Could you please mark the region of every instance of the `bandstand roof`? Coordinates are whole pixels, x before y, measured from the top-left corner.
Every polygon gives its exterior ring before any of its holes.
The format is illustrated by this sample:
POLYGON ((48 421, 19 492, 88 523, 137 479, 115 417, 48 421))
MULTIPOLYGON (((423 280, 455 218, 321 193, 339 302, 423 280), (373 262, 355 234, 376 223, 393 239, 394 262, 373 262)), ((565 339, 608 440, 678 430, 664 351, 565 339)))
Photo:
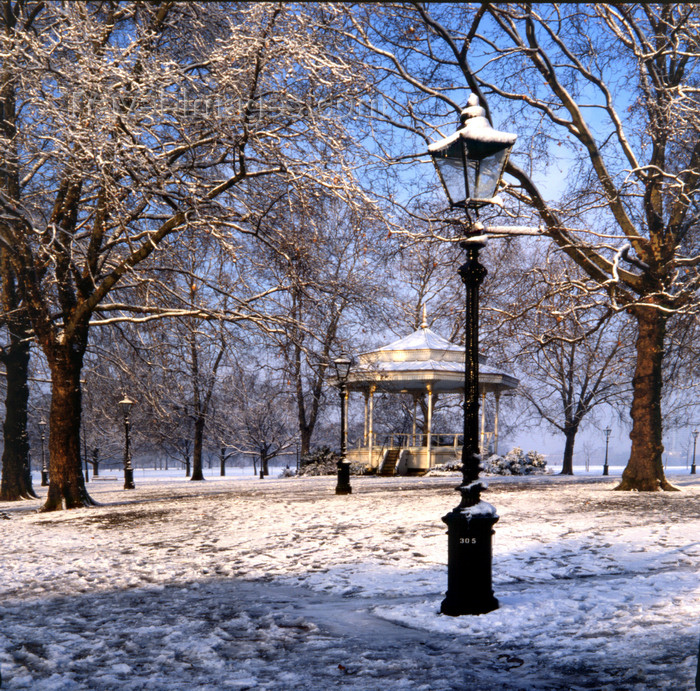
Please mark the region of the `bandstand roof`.
MULTIPOLYGON (((464 366, 465 352, 463 347, 454 344, 428 328, 425 317, 419 329, 405 337, 372 351, 359 355, 359 361, 350 374, 347 384, 348 390, 367 390, 373 383, 379 391, 402 393, 425 393, 430 383, 434 393, 461 393, 464 389, 464 366)), ((482 391, 499 392, 516 388, 519 383, 518 379, 487 364, 486 357, 479 354, 479 386, 482 391)))

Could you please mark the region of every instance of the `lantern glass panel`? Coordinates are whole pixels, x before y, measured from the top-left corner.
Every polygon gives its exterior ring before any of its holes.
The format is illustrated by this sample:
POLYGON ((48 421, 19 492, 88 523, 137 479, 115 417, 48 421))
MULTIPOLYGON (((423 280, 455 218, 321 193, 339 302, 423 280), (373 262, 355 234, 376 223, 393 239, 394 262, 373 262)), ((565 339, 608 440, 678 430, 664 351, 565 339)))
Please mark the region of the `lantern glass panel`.
POLYGON ((446 192, 452 206, 463 206, 467 195, 465 187, 464 148, 463 141, 459 139, 442 150, 433 152, 433 159, 446 192))
POLYGON ((469 150, 466 169, 467 173, 468 197, 469 202, 491 200, 496 193, 497 187, 505 165, 510 147, 499 144, 497 149, 492 146, 490 152, 486 155, 478 157, 472 153, 484 153, 485 146, 480 146, 477 151, 471 152, 473 147, 469 146, 469 150))

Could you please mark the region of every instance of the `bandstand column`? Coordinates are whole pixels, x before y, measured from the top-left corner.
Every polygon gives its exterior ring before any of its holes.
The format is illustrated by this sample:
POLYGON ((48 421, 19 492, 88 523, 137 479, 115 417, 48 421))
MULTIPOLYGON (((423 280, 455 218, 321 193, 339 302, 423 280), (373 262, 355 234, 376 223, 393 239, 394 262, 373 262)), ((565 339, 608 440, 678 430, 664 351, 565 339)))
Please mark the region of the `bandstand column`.
POLYGON ((371 467, 373 464, 373 398, 376 388, 376 387, 373 383, 369 388, 368 413, 368 463, 371 467))
POLYGON ((497 390, 495 393, 495 407, 494 430, 494 454, 498 454, 498 431, 499 413, 500 391, 497 390))
POLYGON ((426 388, 428 394, 427 399, 427 419, 426 423, 427 431, 427 449, 428 467, 432 468, 432 424, 433 402, 433 393, 431 384, 427 384, 426 388))
POLYGON ((413 393, 413 410, 412 433, 412 437, 411 446, 417 446, 416 442, 417 422, 417 417, 418 395, 413 393))
POLYGON ((486 408, 485 406, 486 392, 484 388, 481 393, 481 418, 480 441, 480 452, 483 456, 484 452, 485 429, 486 419, 486 408))
POLYGON ((367 447, 368 443, 368 403, 370 394, 368 389, 363 392, 364 396, 364 419, 363 442, 363 446, 367 447))

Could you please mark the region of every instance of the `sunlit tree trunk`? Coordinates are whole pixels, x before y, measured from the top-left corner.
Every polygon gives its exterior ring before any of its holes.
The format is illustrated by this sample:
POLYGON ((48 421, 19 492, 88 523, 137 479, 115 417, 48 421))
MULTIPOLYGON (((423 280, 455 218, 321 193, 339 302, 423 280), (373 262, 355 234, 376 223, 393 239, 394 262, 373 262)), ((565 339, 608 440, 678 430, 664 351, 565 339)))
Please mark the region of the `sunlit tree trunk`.
POLYGON ((86 489, 81 464, 80 445, 81 393, 80 377, 84 350, 79 341, 63 346, 55 347, 49 360, 52 384, 52 393, 50 413, 49 456, 49 489, 47 499, 41 510, 49 511, 95 505, 86 489))
POLYGON ((640 491, 669 490, 675 489, 665 478, 662 457, 663 452, 661 403, 662 397, 662 367, 667 318, 662 311, 653 307, 635 307, 634 311, 638 324, 638 335, 636 343, 637 358, 633 381, 633 400, 631 410, 633 425, 630 435, 632 442, 630 460, 622 475, 622 480, 616 489, 622 490, 635 489, 640 491))

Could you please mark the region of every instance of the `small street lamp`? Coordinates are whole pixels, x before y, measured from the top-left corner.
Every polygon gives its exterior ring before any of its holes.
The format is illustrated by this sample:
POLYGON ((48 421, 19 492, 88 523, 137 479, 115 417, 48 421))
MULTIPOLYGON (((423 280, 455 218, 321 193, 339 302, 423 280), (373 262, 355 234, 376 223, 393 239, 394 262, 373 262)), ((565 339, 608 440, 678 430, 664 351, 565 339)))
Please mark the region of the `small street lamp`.
POLYGON ((125 438, 125 445, 123 465, 124 465, 124 489, 134 489, 133 470, 131 463, 130 440, 130 411, 134 403, 125 393, 124 397, 118 404, 124 420, 125 438))
POLYGON ((41 446, 42 470, 41 468, 41 486, 49 486, 49 472, 45 450, 45 429, 47 425, 46 420, 42 419, 38 423, 39 430, 40 430, 41 446))
POLYGON ((693 439, 694 439, 693 452, 692 462, 690 472, 692 475, 696 474, 696 448, 697 438, 699 433, 697 429, 692 431, 693 439))
POLYGON ((429 150, 451 206, 465 209, 468 223, 463 245, 468 259, 458 270, 466 289, 464 435, 462 454, 462 482, 457 489, 461 494, 461 503, 442 519, 448 527, 448 582, 446 595, 441 605, 441 613, 453 616, 487 613, 499 607, 492 588, 492 545, 493 527, 499 518, 494 507, 481 499, 480 494, 486 487, 479 479, 481 459, 479 445, 478 345, 479 331, 479 287, 488 272, 479 262, 479 253, 487 238, 479 235, 470 215, 471 209, 477 217, 479 208, 493 203, 497 187, 517 135, 493 130, 476 95, 472 94, 465 109, 461 112, 461 127, 453 134, 431 145, 429 150))
POLYGON ((350 483, 350 465, 346 459, 346 421, 347 409, 346 386, 352 363, 352 362, 346 355, 342 355, 333 361, 337 379, 340 398, 340 408, 341 412, 340 421, 340 459, 337 464, 338 472, 335 493, 338 495, 352 494, 352 489, 350 483))
POLYGON ((604 464, 603 469, 603 476, 609 476, 608 455, 609 438, 612 430, 609 428, 604 429, 604 433, 606 437, 606 447, 604 464))

